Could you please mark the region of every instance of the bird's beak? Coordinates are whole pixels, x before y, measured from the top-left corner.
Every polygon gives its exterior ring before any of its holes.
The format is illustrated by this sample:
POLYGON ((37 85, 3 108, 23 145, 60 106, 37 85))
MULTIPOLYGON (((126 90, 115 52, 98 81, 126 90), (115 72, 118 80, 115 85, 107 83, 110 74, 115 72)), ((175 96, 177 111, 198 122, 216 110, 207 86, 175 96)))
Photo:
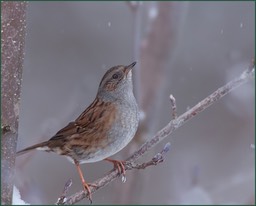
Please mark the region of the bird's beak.
POLYGON ((125 66, 125 74, 127 75, 132 68, 136 65, 136 62, 133 62, 133 63, 127 66, 125 66))

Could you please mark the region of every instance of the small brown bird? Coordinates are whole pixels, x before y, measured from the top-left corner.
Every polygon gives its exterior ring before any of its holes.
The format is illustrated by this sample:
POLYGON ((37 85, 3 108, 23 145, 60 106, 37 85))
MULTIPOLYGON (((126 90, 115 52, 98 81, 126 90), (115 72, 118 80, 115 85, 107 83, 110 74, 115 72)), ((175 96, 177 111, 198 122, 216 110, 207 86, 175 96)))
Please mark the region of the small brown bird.
POLYGON ((89 186, 85 181, 80 166, 80 164, 100 161, 105 160, 112 162, 117 167, 119 172, 125 175, 125 170, 122 161, 113 160, 108 158, 123 149, 133 138, 137 130, 139 119, 138 107, 133 93, 132 74, 132 68, 135 66, 136 62, 135 62, 127 66, 119 65, 111 68, 106 72, 101 81, 98 90, 95 100, 91 104, 75 121, 71 122, 65 127, 59 131, 49 140, 29 147, 17 152, 18 156, 35 149, 50 152, 54 152, 60 155, 64 155, 76 165, 80 177, 85 190, 88 191, 88 197, 91 202, 91 192, 89 186))

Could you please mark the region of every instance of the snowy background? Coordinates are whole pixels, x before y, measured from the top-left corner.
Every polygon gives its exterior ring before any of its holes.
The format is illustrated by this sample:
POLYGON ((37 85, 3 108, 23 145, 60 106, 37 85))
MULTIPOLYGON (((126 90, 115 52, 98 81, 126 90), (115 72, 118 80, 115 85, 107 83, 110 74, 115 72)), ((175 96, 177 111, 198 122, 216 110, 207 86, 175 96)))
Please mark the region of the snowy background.
MULTIPOLYGON (((158 6, 166 3, 145 2, 140 5, 135 18, 135 12, 124 2, 29 2, 27 17, 27 26, 26 49, 21 101, 18 146, 18 150, 48 139, 69 122, 76 118, 93 100, 96 94, 98 85, 106 69, 119 64, 127 65, 134 61, 138 61, 136 74, 141 77, 150 76, 152 71, 140 70, 140 47, 151 42, 144 41, 158 13, 158 6)), ((119 179, 92 195, 95 204, 238 204, 253 204, 255 200, 255 151, 252 147, 255 134, 254 85, 252 81, 229 94, 211 107, 190 121, 160 144, 144 158, 151 158, 169 141, 173 144, 165 162, 155 167, 150 167, 145 170, 127 172, 127 181, 124 185, 119 179)), ((171 45, 166 58, 157 57, 165 66, 160 95, 155 103, 159 105, 154 116, 149 117, 154 124, 153 131, 146 131, 149 137, 168 123, 171 118, 169 96, 170 92, 175 96, 178 108, 178 114, 181 114, 220 87, 245 70, 255 55, 255 2, 171 2, 170 21, 165 22, 167 27, 176 24, 170 36, 175 45, 171 45)), ((65 158, 51 153, 35 152, 16 159, 16 185, 20 192, 22 199, 32 204, 52 204, 56 202, 67 180, 72 177, 73 184, 69 191, 70 195, 82 189, 79 177, 74 165, 70 164, 65 158)), ((104 162, 81 165, 87 182, 92 182, 102 176, 112 168, 111 164, 104 162)), ((142 144, 138 142, 128 146, 125 150, 116 155, 115 159, 125 159, 142 144)), ((157 83, 150 80, 151 86, 157 87, 157 83)), ((89 200, 84 200, 79 204, 88 204, 89 200)), ((146 85, 143 79, 141 87, 146 85)))

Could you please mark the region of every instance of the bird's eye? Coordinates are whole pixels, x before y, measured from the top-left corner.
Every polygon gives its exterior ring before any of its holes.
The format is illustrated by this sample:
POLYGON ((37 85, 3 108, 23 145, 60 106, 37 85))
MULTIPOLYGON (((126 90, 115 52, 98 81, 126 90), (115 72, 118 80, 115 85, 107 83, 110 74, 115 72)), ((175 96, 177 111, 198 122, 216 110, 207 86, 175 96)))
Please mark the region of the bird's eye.
POLYGON ((119 75, 116 73, 112 75, 113 80, 114 79, 118 79, 119 75))

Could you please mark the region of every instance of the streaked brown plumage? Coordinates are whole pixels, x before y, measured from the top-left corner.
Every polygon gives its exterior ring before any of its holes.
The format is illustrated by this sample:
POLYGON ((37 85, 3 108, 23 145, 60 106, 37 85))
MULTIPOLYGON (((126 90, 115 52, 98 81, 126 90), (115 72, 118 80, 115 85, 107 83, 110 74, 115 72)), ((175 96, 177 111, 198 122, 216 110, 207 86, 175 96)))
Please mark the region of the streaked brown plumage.
POLYGON ((52 138, 47 141, 32 146, 17 152, 17 155, 21 155, 34 149, 43 150, 49 152, 54 152, 60 155, 64 155, 76 165, 82 182, 84 186, 85 190, 87 190, 89 199, 91 200, 91 194, 90 189, 83 177, 80 167, 80 163, 96 162, 104 159, 114 163, 118 168, 120 172, 124 173, 125 171, 121 161, 113 160, 108 158, 122 149, 129 143, 134 136, 138 126, 138 108, 133 93, 132 78, 132 74, 131 70, 136 63, 135 62, 128 66, 119 65, 111 68, 106 72, 101 81, 99 87, 95 100, 91 104, 75 121, 71 122, 65 127, 57 132, 52 138))

